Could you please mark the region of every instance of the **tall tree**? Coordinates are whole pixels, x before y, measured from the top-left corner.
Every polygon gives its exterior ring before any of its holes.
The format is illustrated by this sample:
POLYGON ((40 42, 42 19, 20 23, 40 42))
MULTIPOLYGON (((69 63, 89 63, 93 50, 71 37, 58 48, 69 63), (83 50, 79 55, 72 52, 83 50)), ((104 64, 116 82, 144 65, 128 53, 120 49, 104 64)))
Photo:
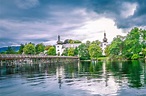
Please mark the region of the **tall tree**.
POLYGON ((23 52, 26 54, 35 54, 35 45, 31 43, 28 44, 27 43, 23 49, 23 52))
POLYGON ((123 48, 122 43, 123 42, 122 39, 118 36, 115 38, 114 39, 109 47, 110 53, 112 55, 120 55, 122 51, 122 46, 123 48))
POLYGON ((55 46, 54 48, 53 46, 49 48, 47 54, 50 55, 56 55, 56 51, 55 46))
POLYGON ((18 52, 20 54, 24 53, 23 52, 24 44, 22 44, 21 43, 20 48, 18 52))
POLYGON ((91 59, 90 58, 89 51, 88 50, 88 46, 86 44, 82 43, 78 48, 78 52, 80 59, 85 60, 91 59))
POLYGON ((130 31, 126 37, 126 39, 124 41, 123 55, 130 59, 133 55, 136 56, 135 54, 139 55, 139 54, 142 50, 142 45, 140 43, 140 34, 141 34, 140 30, 136 27, 130 31))
POLYGON ((90 45, 88 49, 89 51, 89 53, 92 59, 97 59, 98 57, 102 55, 102 50, 99 45, 96 44, 98 43, 94 43, 90 45))
POLYGON ((39 43, 41 44, 37 44, 35 47, 36 54, 38 54, 42 52, 44 52, 45 46, 43 43, 39 43))

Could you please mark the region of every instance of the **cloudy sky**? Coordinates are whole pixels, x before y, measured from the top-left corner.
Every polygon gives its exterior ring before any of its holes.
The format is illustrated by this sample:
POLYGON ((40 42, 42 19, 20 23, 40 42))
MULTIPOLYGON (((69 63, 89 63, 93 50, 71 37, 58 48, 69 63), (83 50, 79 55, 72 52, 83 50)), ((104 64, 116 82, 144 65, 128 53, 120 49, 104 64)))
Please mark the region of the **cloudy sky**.
POLYGON ((134 27, 138 27, 145 28, 146 24, 146 4, 145 0, 0 0, 0 47, 4 46, 13 45, 18 45, 22 43, 32 42, 37 44, 42 42, 45 44, 55 44, 57 39, 57 35, 61 36, 62 41, 66 39, 75 39, 80 40, 84 42, 87 40, 98 40, 102 41, 103 37, 103 32, 105 31, 107 35, 108 41, 111 42, 113 38, 117 35, 126 35, 126 33, 134 27))

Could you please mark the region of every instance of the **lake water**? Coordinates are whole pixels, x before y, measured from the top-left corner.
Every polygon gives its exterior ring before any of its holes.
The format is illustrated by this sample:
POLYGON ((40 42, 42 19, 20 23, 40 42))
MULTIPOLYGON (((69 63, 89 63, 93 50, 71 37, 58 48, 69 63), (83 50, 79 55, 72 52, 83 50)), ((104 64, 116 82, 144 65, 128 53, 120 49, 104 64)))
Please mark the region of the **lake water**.
POLYGON ((116 62, 109 62, 105 61, 99 62, 85 62, 71 63, 65 64, 61 63, 57 64, 43 64, 25 65, 21 67, 11 68, 4 68, 4 67, 0 69, 0 96, 146 96, 146 61, 142 60, 144 61, 138 61, 116 62))

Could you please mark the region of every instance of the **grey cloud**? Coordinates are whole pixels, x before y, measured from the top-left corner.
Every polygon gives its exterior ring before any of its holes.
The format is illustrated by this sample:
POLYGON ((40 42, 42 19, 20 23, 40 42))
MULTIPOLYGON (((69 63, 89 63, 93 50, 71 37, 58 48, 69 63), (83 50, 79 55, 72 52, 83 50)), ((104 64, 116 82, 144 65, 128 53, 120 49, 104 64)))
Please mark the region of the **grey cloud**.
POLYGON ((94 10, 96 12, 98 13, 96 14, 102 14, 102 16, 108 17, 114 19, 116 23, 119 28, 130 28, 136 26, 145 26, 146 24, 146 19, 145 21, 146 15, 146 11, 145 13, 146 7, 146 2, 143 0, 97 0, 99 1, 95 0, 92 0, 89 9, 94 10), (123 8, 127 6, 123 6, 123 3, 136 3, 137 5, 137 7, 133 15, 126 18, 122 17, 120 14, 120 12, 126 10, 123 8))
POLYGON ((71 36, 74 34, 72 30, 74 30, 84 25, 84 22, 86 22, 88 17, 93 17, 92 18, 92 19, 104 17, 112 18, 115 22, 115 23, 118 27, 119 28, 130 28, 134 26, 145 26, 146 24, 146 19, 145 21, 146 15, 146 6, 145 8, 146 2, 143 0, 0 0, 0 46, 12 44, 13 42, 18 43, 22 43, 32 41, 37 43, 38 42, 43 42, 51 40, 56 40, 57 35, 61 35, 65 34, 67 36, 71 36), (123 4, 128 2, 129 3, 137 3, 137 8, 133 15, 125 18, 121 15, 121 11, 125 10, 123 4), (96 13, 98 17, 91 16, 93 15, 89 13, 94 11, 96 13), (87 14, 82 13, 81 9, 85 9, 84 10, 87 14), (36 34, 40 35, 40 37, 35 36, 36 34))
MULTIPOLYGON (((1 0, 0 6, 1 10, 2 10, 0 14, 0 18, 18 19, 21 20, 28 20, 32 21, 46 19, 51 18, 50 20, 52 23, 56 22, 56 21, 60 19, 55 20, 57 17, 58 18, 60 18, 69 17, 71 13, 72 15, 72 10, 78 9, 80 8, 84 8, 90 11, 94 11, 101 16, 102 16, 114 19, 116 23, 119 28, 132 27, 130 23, 135 23, 135 25, 139 26, 140 25, 136 23, 139 21, 138 20, 144 19, 140 17, 142 16, 145 17, 146 12, 145 14, 146 6, 145 8, 146 2, 143 0, 14 0, 14 2, 9 0, 1 0), (136 10, 133 16, 127 18, 123 18, 120 14, 120 12, 126 10, 122 7, 124 7, 122 4, 127 2, 132 3, 137 3, 138 5, 136 10), (65 13, 63 14, 59 14, 59 16, 52 14, 52 12, 58 12, 62 11, 65 13), (18 5, 24 7, 22 6, 27 7, 27 9, 19 8, 18 9, 18 5), (129 22, 125 21, 128 19, 129 22), (52 21, 51 20, 53 20, 55 21, 54 22, 52 21), (64 17, 60 16, 63 15, 64 17), (53 19, 54 17, 55 19, 53 19), (136 19, 137 21, 135 21, 136 19), (122 24, 121 22, 122 20, 122 24), (128 23, 130 24, 127 24, 128 23), (128 25, 130 26, 127 26, 128 25)), ((145 25, 146 23, 144 21, 142 25, 145 25)), ((78 18, 77 16, 76 18, 78 18)), ((74 21, 73 19, 72 21, 74 21)))

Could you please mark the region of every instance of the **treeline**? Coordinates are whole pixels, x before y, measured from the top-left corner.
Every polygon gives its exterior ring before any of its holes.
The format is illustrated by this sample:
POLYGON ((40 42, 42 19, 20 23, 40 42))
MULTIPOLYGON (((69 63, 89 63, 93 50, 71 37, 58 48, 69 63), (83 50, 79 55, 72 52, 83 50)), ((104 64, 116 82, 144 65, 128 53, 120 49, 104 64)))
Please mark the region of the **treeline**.
MULTIPOLYGON (((113 39, 113 41, 105 48, 105 52, 106 56, 110 58, 111 59, 116 59, 132 60, 141 58, 145 58, 146 56, 146 30, 140 29, 136 27, 135 27, 126 35, 128 36, 121 36, 119 35, 113 39)), ((66 48, 63 53, 62 55, 69 56, 79 56, 81 60, 82 58, 83 60, 92 59, 97 59, 97 58, 102 56, 101 42, 97 40, 92 42, 88 41, 85 43, 80 43, 82 44, 78 47, 74 49, 75 48, 66 48)))
POLYGON ((97 58, 102 56, 102 51, 101 46, 100 48, 101 42, 97 40, 95 41, 91 41, 93 42, 87 41, 85 42, 87 43, 80 43, 82 44, 75 48, 66 48, 63 53, 62 55, 65 56, 79 56, 81 60, 98 59, 97 58))
POLYGON ((20 50, 16 51, 11 47, 7 47, 9 48, 4 52, 1 52, 1 54, 22 54, 35 55, 40 54, 45 55, 43 54, 50 55, 56 55, 56 51, 55 46, 51 46, 51 45, 46 46, 42 43, 35 45, 36 44, 29 42, 31 43, 25 44, 21 44, 19 49, 20 50))
MULTIPOLYGON (((95 41, 91 41, 93 42, 87 41, 86 43, 82 43, 78 40, 74 40, 68 39, 66 41, 66 45, 67 43, 72 44, 81 43, 79 46, 75 48, 64 48, 64 50, 62 56, 79 56, 81 60, 82 59, 83 60, 96 59, 101 56, 102 56, 102 50, 100 46, 101 44, 101 42, 97 40, 95 41)), ((27 54, 31 55, 29 54, 35 55, 40 54, 45 55, 43 54, 48 55, 58 55, 56 54, 56 50, 55 46, 50 46, 52 45, 45 46, 45 45, 41 43, 36 45, 35 44, 30 42, 31 43, 25 44, 21 44, 20 49, 19 48, 18 52, 16 52, 12 49, 14 48, 8 47, 8 49, 5 53, 4 51, 3 54, 27 54)))
POLYGON ((105 52, 108 57, 116 59, 135 59, 144 58, 146 55, 146 30, 140 29, 136 27, 132 29, 127 35, 128 36, 122 37, 124 36, 118 36, 115 38, 113 40, 110 45, 106 47, 105 52))
MULTIPOLYGON (((126 35, 128 36, 122 36, 118 35, 118 36, 114 38, 110 45, 109 45, 105 48, 105 52, 106 56, 112 59, 137 59, 146 57, 146 30, 140 29, 136 27, 135 27, 126 35)), ((81 60, 82 60, 96 59, 102 56, 101 42, 97 40, 95 41, 89 42, 91 41, 86 41, 86 43, 82 43, 80 42, 82 41, 68 39, 64 41, 65 44, 68 43, 70 44, 81 43, 79 46, 75 48, 65 48, 62 55, 65 56, 79 56, 81 60)), ((21 44, 20 48, 18 52, 16 52, 10 47, 7 48, 9 49, 5 52, 2 53, 6 54, 39 54, 56 55, 56 51, 55 46, 50 46, 52 45, 46 46, 41 43, 36 45, 32 43, 27 43, 29 44, 21 44)))

